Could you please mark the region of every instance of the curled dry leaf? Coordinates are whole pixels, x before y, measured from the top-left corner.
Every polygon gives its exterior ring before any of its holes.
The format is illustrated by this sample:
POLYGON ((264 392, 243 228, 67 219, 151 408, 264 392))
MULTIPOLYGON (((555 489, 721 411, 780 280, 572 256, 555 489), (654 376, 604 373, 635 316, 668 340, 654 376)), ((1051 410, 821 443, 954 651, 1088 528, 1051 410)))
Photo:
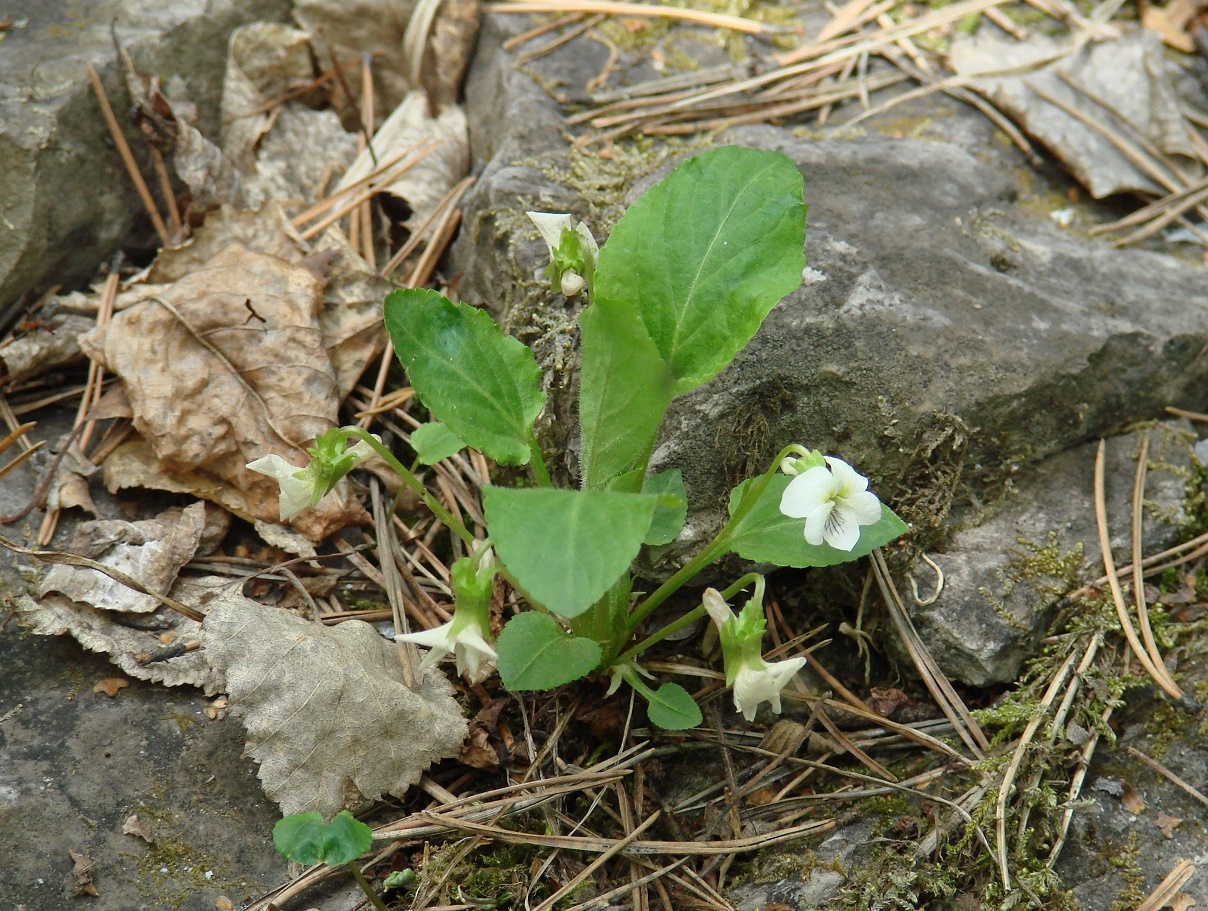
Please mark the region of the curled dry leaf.
POLYGON ((1173 837, 1173 831, 1184 821, 1180 818, 1177 818, 1160 811, 1156 820, 1156 825, 1161 831, 1165 838, 1169 839, 1173 837))
MULTIPOLYGON (((38 600, 22 594, 14 602, 19 622, 38 635, 70 635, 87 649, 104 654, 129 677, 172 686, 187 684, 197 686, 210 695, 225 690, 225 681, 220 672, 207 663, 202 651, 187 652, 168 660, 139 663, 163 649, 162 635, 170 634, 175 642, 191 642, 201 638, 201 625, 170 611, 128 616, 79 603, 57 594, 49 594, 38 600)), ((208 579, 181 579, 171 593, 177 600, 204 611, 207 601, 233 584, 229 579, 213 577, 208 579)))
POLYGON ((141 819, 137 814, 133 814, 126 819, 121 830, 123 834, 132 835, 142 839, 149 844, 153 844, 155 839, 152 828, 149 822, 141 819))
POLYGON ((81 453, 77 445, 73 442, 68 449, 54 476, 46 497, 46 509, 50 511, 78 507, 95 516, 100 515, 92 500, 89 485, 89 478, 99 469, 81 453))
MULTIPOLYGON (((122 378, 134 415, 133 424, 154 451, 159 470, 176 476, 207 474, 238 493, 237 497, 219 497, 192 478, 197 495, 212 499, 246 518, 279 521, 277 483, 246 468, 247 462, 274 453, 302 467, 307 461, 304 445, 337 422, 339 386, 318 325, 323 287, 304 267, 232 245, 152 298, 130 307, 80 341, 88 355, 122 378)), ((315 508, 303 512, 292 524, 315 540, 367 517, 345 482, 315 508)))
POLYGON ((73 869, 68 875, 68 891, 71 896, 76 897, 91 896, 95 897, 100 894, 93 880, 93 863, 87 853, 69 850, 69 855, 73 863, 73 869))
POLYGON ((440 110, 457 101, 479 28, 481 13, 481 0, 441 0, 430 31, 427 35, 419 74, 421 83, 427 92, 435 109, 440 110))
MULTIPOLYGON (((373 138, 373 148, 379 162, 388 159, 423 140, 434 140, 439 143, 432 152, 385 188, 385 192, 402 200, 410 207, 412 214, 406 225, 414 230, 430 214, 456 183, 464 177, 469 167, 469 152, 467 124, 464 112, 459 107, 447 107, 435 117, 430 116, 428 99, 424 92, 416 91, 409 94, 380 127, 373 138)), ((376 165, 366 148, 357 158, 341 180, 339 187, 348 186, 372 172, 376 165)))
POLYGON ((400 51, 414 4, 413 0, 294 0, 294 19, 310 33, 324 69, 330 67, 332 54, 346 67, 346 82, 360 108, 359 63, 364 53, 372 56, 375 88, 375 121, 398 104, 410 88, 400 51))
POLYGON ((1146 805, 1143 799, 1139 794, 1127 781, 1122 781, 1122 787, 1121 800, 1126 810, 1130 813, 1136 815, 1145 810, 1146 805))
MULTIPOLYGON (((16 333, 0 345, 0 371, 6 382, 11 384, 46 371, 78 361, 82 357, 78 337, 93 327, 94 319, 71 312, 60 312, 21 333, 16 333)), ((84 296, 76 292, 70 297, 75 298, 84 296)))
MULTIPOLYGON (((165 593, 169 591, 180 570, 196 553, 206 521, 204 503, 198 502, 184 509, 171 509, 152 519, 135 522, 120 520, 98 520, 81 523, 76 529, 69 549, 74 553, 91 558, 133 577, 154 591, 165 593)), ((57 592, 79 603, 106 610, 133 613, 152 613, 161 607, 160 602, 150 596, 132 591, 118 582, 87 567, 54 564, 39 587, 39 596, 57 592)))
POLYGON ((429 670, 418 692, 405 687, 396 650, 368 624, 352 620, 330 629, 231 593, 212 602, 205 624, 205 649, 212 664, 226 675, 232 708, 242 714, 248 733, 247 750, 260 764, 259 776, 269 797, 277 802, 285 815, 315 810, 329 816, 362 800, 389 794, 401 796, 433 762, 458 755, 468 729, 448 680, 438 672, 429 670))

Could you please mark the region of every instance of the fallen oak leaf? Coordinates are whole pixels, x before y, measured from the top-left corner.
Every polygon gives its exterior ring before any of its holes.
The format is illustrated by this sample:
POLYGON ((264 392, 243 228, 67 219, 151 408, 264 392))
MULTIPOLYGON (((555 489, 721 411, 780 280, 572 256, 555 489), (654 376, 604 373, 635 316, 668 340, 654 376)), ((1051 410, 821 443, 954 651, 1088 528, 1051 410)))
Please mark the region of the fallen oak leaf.
POLYGON ((400 797, 433 762, 458 755, 468 728, 447 678, 431 669, 417 692, 406 687, 395 648, 366 623, 353 620, 328 629, 276 608, 267 607, 233 593, 211 601, 205 624, 205 647, 210 660, 227 678, 231 708, 241 714, 248 733, 247 752, 260 763, 259 775, 267 795, 279 804, 285 816, 316 810, 327 818, 365 798, 376 799, 387 793, 400 797))

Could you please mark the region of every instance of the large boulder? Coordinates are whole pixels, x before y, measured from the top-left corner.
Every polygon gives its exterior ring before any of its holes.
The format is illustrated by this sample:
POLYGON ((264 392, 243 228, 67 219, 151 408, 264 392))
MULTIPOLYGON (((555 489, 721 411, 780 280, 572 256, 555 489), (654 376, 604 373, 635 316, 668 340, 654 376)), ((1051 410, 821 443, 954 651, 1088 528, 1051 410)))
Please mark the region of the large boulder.
POLYGON ((258 19, 281 20, 288 16, 291 0, 98 0, 83 4, 66 0, 0 0, 0 19, 12 20, 0 50, 0 308, 7 308, 28 292, 53 283, 69 286, 86 280, 109 253, 138 240, 152 245, 142 207, 106 127, 86 71, 88 63, 97 69, 149 183, 154 184, 144 143, 128 124, 129 102, 113 41, 128 50, 139 72, 157 76, 169 97, 196 103, 202 132, 216 136, 229 33, 240 24, 258 19))

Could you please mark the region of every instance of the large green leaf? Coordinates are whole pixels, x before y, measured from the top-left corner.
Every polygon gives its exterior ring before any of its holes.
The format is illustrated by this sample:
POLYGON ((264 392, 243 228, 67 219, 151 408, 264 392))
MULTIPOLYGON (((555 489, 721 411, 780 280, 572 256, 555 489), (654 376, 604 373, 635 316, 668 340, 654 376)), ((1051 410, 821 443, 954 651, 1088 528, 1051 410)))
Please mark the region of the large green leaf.
POLYGON ((524 464, 529 461, 533 422, 544 404, 544 394, 540 391, 541 373, 530 350, 517 340, 504 336, 489 314, 464 304, 454 303, 432 290, 402 289, 391 292, 385 299, 385 324, 399 358, 423 404, 461 440, 502 464, 524 464))
MULTIPOLYGON (((883 504, 879 522, 860 527, 860 538, 851 552, 841 551, 827 544, 809 545, 804 538, 804 520, 785 516, 780 511, 781 498, 792 477, 777 473, 754 506, 733 531, 730 540, 730 550, 744 558, 756 562, 796 568, 827 566, 854 560, 898 538, 908 530, 907 525, 888 507, 883 504)), ((733 516, 744 496, 759 479, 755 478, 743 482, 730 493, 729 512, 733 516)))
POLYGON ((601 660, 600 644, 591 639, 572 636, 565 632, 552 617, 533 611, 527 611, 512 618, 506 625, 496 641, 497 667, 504 685, 511 691, 551 689, 580 678, 593 670, 601 660))
POLYGON ((330 822, 325 822, 321 814, 316 811, 288 816, 278 821, 273 830, 273 841, 278 851, 288 859, 297 863, 308 865, 322 862, 334 866, 341 866, 357 858, 370 849, 372 842, 372 831, 368 826, 355 819, 348 810, 339 812, 330 822))
POLYGON ((581 472, 584 488, 601 490, 614 478, 636 467, 642 469, 635 480, 639 483, 659 424, 674 395, 675 380, 647 332, 636 310, 622 299, 589 306, 579 317, 581 335, 580 420, 582 437, 581 472))
POLYGON ((491 486, 483 487, 483 503, 488 529, 499 557, 527 594, 540 604, 564 617, 572 618, 586 611, 625 573, 636 556, 650 525, 657 498, 652 496, 608 491, 580 491, 543 488, 517 489, 491 486))
POLYGON ((721 371, 752 337, 767 314, 784 296, 800 286, 804 264, 805 212, 801 176, 793 162, 780 153, 737 147, 723 147, 702 153, 684 162, 631 206, 621 218, 599 255, 592 296, 600 307, 624 301, 635 307, 663 360, 671 367, 680 393, 696 387, 721 371))

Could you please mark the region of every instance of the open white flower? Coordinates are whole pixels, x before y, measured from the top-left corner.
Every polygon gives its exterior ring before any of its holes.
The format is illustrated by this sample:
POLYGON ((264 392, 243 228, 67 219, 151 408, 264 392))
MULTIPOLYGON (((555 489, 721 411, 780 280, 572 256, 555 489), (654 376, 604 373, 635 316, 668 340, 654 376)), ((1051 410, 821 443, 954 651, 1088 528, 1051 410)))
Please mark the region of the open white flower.
POLYGON ((299 469, 278 455, 272 454, 247 463, 247 468, 255 472, 274 478, 278 483, 280 489, 279 498, 279 511, 282 522, 291 520, 312 504, 312 497, 316 487, 317 479, 311 465, 299 469))
POLYGON ((449 654, 454 654, 457 672, 473 682, 478 682, 485 675, 484 671, 496 658, 496 651, 486 640, 483 628, 466 612, 458 612, 450 622, 433 629, 396 636, 396 641, 410 642, 429 648, 419 667, 425 671, 449 654))
POLYGON ((769 702, 776 713, 782 712, 781 692, 806 662, 806 658, 801 657, 769 663, 760 658, 746 658, 736 674, 732 687, 734 703, 737 710, 743 714, 747 721, 754 721, 759 704, 765 701, 769 702))
POLYGON ((782 495, 780 512, 788 517, 806 520, 804 535, 810 545, 828 544, 836 549, 851 552, 860 538, 859 526, 876 523, 881 518, 881 504, 877 497, 867 490, 868 481, 845 462, 833 457, 825 457, 827 465, 814 467, 793 478, 782 495))

